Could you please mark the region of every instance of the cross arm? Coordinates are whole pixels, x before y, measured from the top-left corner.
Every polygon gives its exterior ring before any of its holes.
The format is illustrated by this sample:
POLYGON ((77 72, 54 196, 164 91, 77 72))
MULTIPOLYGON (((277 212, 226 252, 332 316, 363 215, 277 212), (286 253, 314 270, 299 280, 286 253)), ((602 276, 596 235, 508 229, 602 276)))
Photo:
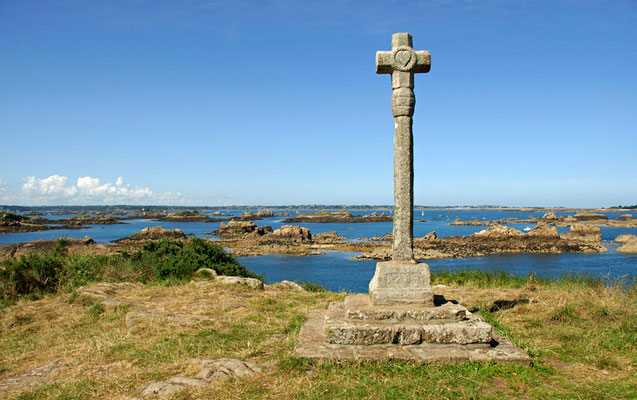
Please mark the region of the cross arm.
POLYGON ((426 51, 415 51, 417 59, 416 63, 413 69, 413 73, 427 73, 430 71, 431 63, 431 56, 429 51, 425 50, 426 51))
POLYGON ((390 74, 396 70, 405 71, 405 65, 400 65, 400 60, 396 60, 396 55, 397 51, 405 51, 410 53, 410 58, 415 56, 415 62, 410 66, 409 71, 415 73, 426 73, 430 71, 431 61, 430 51, 414 51, 413 49, 404 47, 391 51, 378 51, 376 54, 376 74, 390 74))
POLYGON ((393 60, 391 51, 376 51, 376 74, 391 74, 393 71, 393 60))

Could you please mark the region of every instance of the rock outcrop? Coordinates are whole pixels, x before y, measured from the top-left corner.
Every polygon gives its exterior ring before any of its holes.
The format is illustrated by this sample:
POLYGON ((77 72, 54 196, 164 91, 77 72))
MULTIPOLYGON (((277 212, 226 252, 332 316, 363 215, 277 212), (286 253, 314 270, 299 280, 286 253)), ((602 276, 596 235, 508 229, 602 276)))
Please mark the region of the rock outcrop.
POLYGON ((555 212, 549 212, 545 214, 544 214, 542 218, 544 220, 558 220, 559 218, 556 214, 555 212))
POLYGON ((617 217, 616 220, 621 221, 632 221, 634 218, 632 214, 625 214, 617 217))
POLYGON ((267 285, 267 289, 287 290, 291 290, 301 292, 306 292, 306 291, 303 287, 296 283, 291 281, 285 280, 269 285, 267 285))
POLYGON ((552 238, 559 239, 560 237, 558 230, 555 226, 549 227, 545 222, 540 222, 528 232, 528 237, 552 238))
POLYGON ((215 280, 223 284, 228 285, 243 285, 249 287, 253 289, 264 290, 264 283, 258 279, 242 277, 230 276, 217 276, 215 280))
POLYGON ((216 222, 224 219, 216 218, 212 218, 199 212, 195 210, 189 211, 182 211, 171 213, 154 219, 158 221, 177 222, 216 222))
POLYGON ((341 236, 335 231, 328 231, 330 232, 326 232, 318 234, 313 236, 313 240, 320 243, 336 243, 341 242, 346 240, 346 238, 341 236))
POLYGON ((43 223, 56 224, 79 225, 103 225, 120 224, 124 223, 115 218, 111 216, 89 216, 83 216, 71 217, 62 219, 54 220, 50 220, 42 218, 37 219, 43 223))
POLYGON ((478 220, 476 219, 464 221, 458 218, 448 225, 461 226, 488 226, 494 224, 494 222, 492 221, 482 220, 478 220))
POLYGON ((166 397, 179 392, 189 387, 196 387, 207 386, 216 381, 220 381, 235 377, 238 378, 262 372, 262 368, 251 362, 228 358, 214 360, 205 360, 191 359, 190 362, 198 365, 202 368, 195 378, 176 376, 164 381, 153 382, 144 387, 139 395, 130 399, 135 400, 151 397, 155 398, 160 397, 166 397))
POLYGON ((608 217, 602 214, 595 213, 589 212, 579 212, 572 216, 572 218, 576 221, 584 221, 603 220, 608 220, 608 217))
POLYGON ((617 236, 617 238, 615 240, 616 242, 621 243, 625 243, 633 241, 637 241, 637 236, 630 234, 624 234, 617 236))
POLYGON ((219 228, 209 234, 225 237, 232 237, 253 234, 257 236, 261 236, 273 232, 272 227, 267 225, 259 228, 254 222, 250 221, 231 220, 227 224, 221 223, 219 228))
POLYGON ((0 233, 19 233, 58 229, 74 229, 87 228, 78 223, 73 223, 69 224, 64 222, 64 220, 49 220, 39 217, 30 218, 15 214, 10 213, 0 212, 0 233), (56 224, 52 226, 46 224, 56 224))
POLYGON ((438 238, 436 233, 437 232, 433 231, 427 234, 422 238, 425 240, 434 240, 438 238))
POLYGON ((276 216, 272 211, 268 210, 261 210, 255 213, 251 212, 245 212, 241 213, 238 217, 234 217, 239 220, 246 221, 260 220, 264 218, 268 218, 276 216))
POLYGON ((637 236, 629 234, 625 234, 617 237, 615 241, 619 243, 623 243, 623 245, 616 250, 622 253, 637 254, 637 236))
POLYGON ((507 226, 495 224, 488 228, 479 232, 475 233, 471 236, 477 237, 488 238, 504 238, 521 237, 525 235, 524 233, 516 229, 507 226))
POLYGON ((6 378, 0 380, 0 392, 22 391, 23 390, 32 389, 45 384, 49 381, 51 375, 52 375, 62 367, 61 360, 58 359, 36 368, 19 376, 6 378))
POLYGON ((160 226, 156 226, 152 227, 148 227, 139 232, 124 238, 119 239, 112 241, 115 243, 144 242, 146 241, 165 239, 186 239, 186 235, 180 229, 170 230, 165 229, 160 226))
POLYGON ((277 242, 291 242, 295 243, 308 242, 312 240, 312 235, 309 229, 304 227, 291 225, 285 225, 280 228, 267 235, 263 236, 260 240, 270 242, 276 241, 277 242))
POLYGON ((587 242, 601 242, 601 230, 599 227, 591 225, 572 225, 569 232, 563 234, 563 238, 566 239, 582 241, 587 242))

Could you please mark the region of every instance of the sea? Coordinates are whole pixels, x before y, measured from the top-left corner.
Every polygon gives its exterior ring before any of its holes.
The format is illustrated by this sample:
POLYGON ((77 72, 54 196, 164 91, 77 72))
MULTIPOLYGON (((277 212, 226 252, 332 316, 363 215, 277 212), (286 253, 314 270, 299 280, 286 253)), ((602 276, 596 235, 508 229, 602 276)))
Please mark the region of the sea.
MULTIPOLYGON (((608 247, 608 252, 599 254, 512 254, 456 259, 426 260, 432 271, 473 269, 487 271, 504 271, 518 276, 557 277, 564 275, 579 274, 602 278, 609 281, 620 280, 627 282, 637 278, 637 254, 618 253, 612 242, 618 235, 629 233, 637 235, 637 228, 623 228, 601 227, 603 243, 608 247)), ((333 251, 321 255, 295 256, 267 255, 263 256, 239 257, 239 261, 249 269, 265 277, 266 282, 275 282, 283 280, 316 282, 329 290, 363 293, 368 291, 368 285, 374 273, 376 261, 350 259, 360 253, 333 251)), ((179 229, 194 236, 208 238, 216 238, 208 233, 216 230, 222 222, 164 222, 145 220, 126 220, 125 224, 103 225, 93 225, 85 229, 56 230, 22 233, 0 234, 0 244, 6 244, 64 237, 75 238, 91 237, 98 243, 107 244, 114 240, 128 236, 146 227, 161 226, 166 229, 179 229)), ((434 230, 438 237, 468 235, 487 228, 483 226, 454 226, 449 224, 456 219, 498 220, 504 218, 518 218, 541 217, 545 212, 510 211, 482 209, 428 209, 415 211, 414 237, 421 237, 434 230)), ((296 224, 309 228, 312 234, 334 231, 348 240, 356 241, 365 238, 378 237, 392 232, 392 222, 373 223, 304 223, 296 224)), ((283 225, 284 215, 256 221, 257 226, 270 225, 275 230, 283 225)), ((349 210, 355 215, 364 215, 376 211, 390 213, 386 210, 349 210)), ((508 225, 520 230, 534 226, 530 224, 513 223, 508 225)), ((237 215, 247 210, 222 210, 223 214, 237 215)), ((75 215, 45 215, 50 219, 66 218, 75 215)), ((613 220, 623 213, 603 213, 613 220)), ((285 210, 270 210, 276 213, 286 212, 293 216, 298 212, 285 210)), ((564 216, 573 215, 573 212, 559 212, 555 214, 564 216)), ((561 233, 570 228, 558 227, 561 233)))

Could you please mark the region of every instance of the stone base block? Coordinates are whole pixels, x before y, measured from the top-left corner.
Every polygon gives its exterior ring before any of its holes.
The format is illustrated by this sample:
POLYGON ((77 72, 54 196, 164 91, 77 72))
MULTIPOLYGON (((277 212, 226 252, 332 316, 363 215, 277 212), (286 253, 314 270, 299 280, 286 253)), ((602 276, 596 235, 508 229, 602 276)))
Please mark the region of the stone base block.
POLYGON ((326 338, 327 343, 336 344, 359 345, 389 344, 393 343, 401 345, 427 343, 460 344, 489 343, 492 338, 492 326, 483 321, 470 320, 461 322, 433 324, 415 325, 372 323, 353 323, 349 321, 342 321, 334 322, 325 328, 326 338))
POLYGON ((408 304, 420 304, 430 306, 434 305, 434 296, 430 284, 430 271, 427 264, 407 261, 388 261, 377 263, 375 274, 369 285, 369 293, 374 304, 383 305, 408 304))
POLYGON ((390 358, 419 361, 427 363, 440 362, 450 363, 472 361, 517 363, 526 365, 530 364, 530 357, 510 341, 497 335, 492 328, 481 316, 473 314, 461 305, 448 301, 437 295, 438 306, 428 307, 421 305, 374 305, 370 295, 353 295, 347 297, 344 302, 330 304, 328 310, 315 310, 310 312, 309 320, 302 327, 295 351, 298 356, 317 359, 353 360, 358 359, 385 360, 390 358))
POLYGON ((469 313, 465 307, 451 302, 447 302, 439 306, 413 305, 375 305, 372 301, 370 296, 365 294, 358 294, 346 297, 344 303, 336 303, 330 307, 343 313, 346 319, 365 321, 411 322, 421 322, 434 320, 455 321, 461 321, 466 319, 469 313))
POLYGON ((301 329, 295 351, 296 356, 313 359, 347 361, 362 360, 385 361, 392 359, 409 360, 427 364, 440 363, 486 362, 509 363, 523 365, 530 365, 531 361, 528 355, 509 340, 493 333, 491 343, 471 344, 466 345, 433 343, 409 344, 411 337, 407 331, 403 345, 392 344, 352 345, 333 344, 326 342, 326 318, 329 310, 314 310, 310 312, 308 320, 301 329))

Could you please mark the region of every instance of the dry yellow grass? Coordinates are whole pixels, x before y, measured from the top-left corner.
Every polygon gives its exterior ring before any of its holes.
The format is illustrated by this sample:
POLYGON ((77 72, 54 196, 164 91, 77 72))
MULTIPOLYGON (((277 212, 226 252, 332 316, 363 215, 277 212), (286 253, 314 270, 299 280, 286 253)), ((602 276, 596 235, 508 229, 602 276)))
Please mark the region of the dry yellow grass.
POLYGON ((326 306, 328 302, 342 299, 345 294, 266 290, 262 291, 204 281, 177 286, 140 286, 123 289, 115 296, 125 304, 112 308, 95 306, 93 300, 71 294, 53 295, 37 301, 22 300, 4 310, 0 316, 0 380, 22 374, 56 359, 61 359, 62 368, 53 374, 49 383, 35 389, 0 394, 9 399, 124 399, 137 394, 145 384, 177 375, 194 376, 197 370, 189 358, 211 359, 230 357, 248 360, 264 366, 264 372, 248 378, 225 381, 201 388, 191 388, 174 395, 174 399, 221 398, 225 399, 366 398, 504 398, 517 397, 540 398, 629 398, 637 395, 635 331, 637 312, 634 293, 614 288, 593 287, 580 283, 548 284, 485 288, 470 284, 437 288, 437 292, 482 313, 498 330, 529 350, 534 362, 534 367, 489 365, 429 366, 393 361, 382 363, 324 363, 295 359, 292 351, 298 330, 308 310, 326 306), (142 322, 132 328, 125 325, 125 314, 130 311, 142 311, 171 316, 190 316, 193 324, 142 322))

